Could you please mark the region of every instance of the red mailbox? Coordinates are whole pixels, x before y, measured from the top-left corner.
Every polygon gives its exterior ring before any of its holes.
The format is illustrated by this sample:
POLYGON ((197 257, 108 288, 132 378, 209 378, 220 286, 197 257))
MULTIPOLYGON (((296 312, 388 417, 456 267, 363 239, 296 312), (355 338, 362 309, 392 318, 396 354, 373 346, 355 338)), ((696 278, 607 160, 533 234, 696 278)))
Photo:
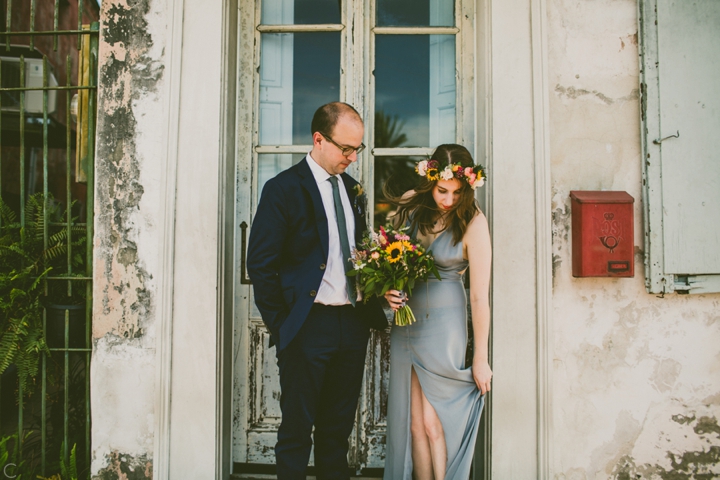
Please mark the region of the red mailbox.
POLYGON ((572 207, 572 273, 574 277, 634 277, 634 233, 633 210, 634 198, 624 191, 570 191, 572 207))

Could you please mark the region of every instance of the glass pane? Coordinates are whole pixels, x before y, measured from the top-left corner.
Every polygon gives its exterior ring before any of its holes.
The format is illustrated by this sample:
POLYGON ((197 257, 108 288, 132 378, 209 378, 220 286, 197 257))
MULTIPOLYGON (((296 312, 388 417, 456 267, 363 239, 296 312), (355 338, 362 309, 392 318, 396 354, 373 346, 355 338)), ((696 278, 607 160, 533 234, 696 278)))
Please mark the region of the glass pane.
POLYGON ((376 24, 379 26, 454 26, 454 0, 378 0, 377 5, 377 20, 376 24))
POLYGON ((341 0, 262 0, 262 24, 271 25, 298 24, 341 24, 341 0))
POLYGON ((376 110, 375 147, 433 147, 443 143, 453 143, 456 137, 456 100, 455 35, 377 35, 376 40, 376 66, 375 70, 376 92, 376 110))
POLYGON ((387 223, 387 219, 392 210, 391 206, 387 201, 383 193, 383 187, 387 185, 388 193, 394 196, 399 196, 418 185, 420 178, 415 171, 415 167, 416 163, 427 158, 416 156, 411 157, 403 156, 388 156, 384 157, 375 157, 374 163, 375 167, 374 190, 375 190, 374 207, 374 218, 373 223, 375 228, 387 223))
POLYGON ((340 80, 340 32, 323 32, 319 33, 300 33, 262 34, 261 39, 259 118, 259 141, 261 145, 312 144, 310 127, 314 111, 323 104, 339 100, 340 80))
POLYGON ((305 156, 305 154, 260 154, 258 157, 258 186, 256 202, 259 202, 261 192, 266 182, 281 172, 300 162, 305 156))

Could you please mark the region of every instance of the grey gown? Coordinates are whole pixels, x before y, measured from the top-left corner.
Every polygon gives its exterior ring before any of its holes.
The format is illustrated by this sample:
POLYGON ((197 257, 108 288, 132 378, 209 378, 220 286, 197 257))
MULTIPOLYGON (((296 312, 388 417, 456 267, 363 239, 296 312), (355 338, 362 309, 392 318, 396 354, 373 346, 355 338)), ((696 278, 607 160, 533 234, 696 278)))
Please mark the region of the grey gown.
POLYGON ((472 377, 471 368, 464 368, 466 348, 468 338, 466 296, 461 274, 469 263, 463 259, 462 242, 452 245, 452 231, 445 230, 436 237, 431 247, 442 282, 433 277, 425 283, 416 284, 409 304, 418 322, 408 326, 393 325, 391 333, 391 346, 386 453, 384 480, 411 479, 413 469, 410 426, 411 414, 410 408, 411 368, 415 369, 423 391, 437 413, 443 427, 447 448, 446 480, 468 480, 484 400, 472 377))

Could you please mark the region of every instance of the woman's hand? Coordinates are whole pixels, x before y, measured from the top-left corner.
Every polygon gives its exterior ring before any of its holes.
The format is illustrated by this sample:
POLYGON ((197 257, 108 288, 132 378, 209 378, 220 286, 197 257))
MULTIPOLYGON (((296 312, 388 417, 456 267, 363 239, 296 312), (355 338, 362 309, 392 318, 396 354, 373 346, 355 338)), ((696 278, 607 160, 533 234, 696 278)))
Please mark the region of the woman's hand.
POLYGON ((407 299, 407 293, 397 290, 388 290, 384 295, 389 304, 393 311, 397 311, 401 307, 405 306, 407 299))
POLYGON ((487 360, 478 358, 474 358, 472 366, 472 370, 473 378, 478 388, 484 396, 491 389, 492 372, 487 360))

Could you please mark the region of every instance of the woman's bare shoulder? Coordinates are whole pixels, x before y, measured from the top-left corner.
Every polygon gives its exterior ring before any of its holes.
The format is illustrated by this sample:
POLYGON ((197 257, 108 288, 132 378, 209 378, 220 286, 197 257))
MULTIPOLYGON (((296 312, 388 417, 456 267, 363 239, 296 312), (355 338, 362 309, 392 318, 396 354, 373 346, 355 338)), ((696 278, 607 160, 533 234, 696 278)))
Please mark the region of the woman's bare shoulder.
POLYGON ((473 229, 481 229, 488 230, 488 224, 487 219, 482 211, 478 209, 473 217, 468 224, 468 230, 473 229))
POLYGON ((489 229, 487 219, 482 211, 478 209, 478 210, 468 224, 464 237, 465 243, 475 243, 477 240, 489 237, 489 229))

